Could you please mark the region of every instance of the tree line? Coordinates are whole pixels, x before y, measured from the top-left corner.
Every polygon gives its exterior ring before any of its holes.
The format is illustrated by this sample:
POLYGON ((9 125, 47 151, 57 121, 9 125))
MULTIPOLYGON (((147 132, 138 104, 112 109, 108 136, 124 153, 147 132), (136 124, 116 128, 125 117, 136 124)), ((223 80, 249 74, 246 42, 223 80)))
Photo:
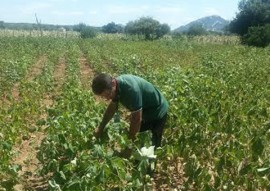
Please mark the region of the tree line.
POLYGON ((267 47, 270 43, 270 0, 241 0, 238 5, 239 11, 236 16, 234 20, 230 23, 229 28, 230 32, 234 33, 239 35, 243 44, 262 47, 267 47))
MULTIPOLYGON (((270 0, 241 0, 238 5, 239 12, 237 13, 235 17, 226 28, 227 33, 236 34, 240 36, 243 44, 254 46, 265 47, 270 44, 270 0)), ((59 28, 63 28, 67 31, 71 30, 79 32, 82 38, 90 38, 96 36, 97 32, 110 33, 112 34, 117 33, 123 33, 132 35, 136 35, 146 40, 153 40, 158 39, 171 32, 171 30, 168 24, 163 24, 156 20, 150 17, 142 17, 137 20, 132 21, 128 22, 125 26, 112 22, 105 25, 101 27, 95 27, 89 26, 83 23, 75 25, 49 25, 43 24, 41 25, 43 30, 59 30, 59 28)), ((25 23, 18 24, 6 23, 0 20, 0 29, 7 28, 11 29, 24 30, 31 30, 38 29, 39 26, 36 24, 23 24, 25 23)), ((197 36, 198 35, 212 34, 208 31, 202 26, 191 26, 185 35, 197 36)))
MULTIPOLYGON (((140 19, 133 21, 128 22, 125 26, 112 22, 105 25, 101 27, 100 31, 104 33, 108 33, 112 34, 119 33, 123 33, 132 35, 136 35, 143 38, 145 40, 153 40, 158 39, 162 37, 170 32, 170 28, 168 24, 162 24, 158 21, 150 17, 141 17, 140 19)), ((75 26, 75 31, 77 31, 81 33, 81 38, 88 37, 93 37, 95 34, 95 29, 85 25, 85 24, 80 23, 76 28, 75 26)))

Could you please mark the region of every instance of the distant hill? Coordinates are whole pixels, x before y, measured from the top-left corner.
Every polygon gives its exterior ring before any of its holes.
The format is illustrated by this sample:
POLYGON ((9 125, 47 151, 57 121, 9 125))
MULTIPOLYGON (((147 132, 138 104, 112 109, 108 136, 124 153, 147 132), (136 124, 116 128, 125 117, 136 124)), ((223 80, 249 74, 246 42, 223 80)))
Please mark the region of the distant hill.
POLYGON ((226 20, 219 16, 215 15, 212 16, 204 17, 197 20, 191 22, 186 25, 182 26, 181 26, 173 31, 174 32, 184 32, 188 30, 192 25, 202 25, 207 31, 222 32, 223 32, 224 27, 228 25, 229 23, 230 22, 226 20))

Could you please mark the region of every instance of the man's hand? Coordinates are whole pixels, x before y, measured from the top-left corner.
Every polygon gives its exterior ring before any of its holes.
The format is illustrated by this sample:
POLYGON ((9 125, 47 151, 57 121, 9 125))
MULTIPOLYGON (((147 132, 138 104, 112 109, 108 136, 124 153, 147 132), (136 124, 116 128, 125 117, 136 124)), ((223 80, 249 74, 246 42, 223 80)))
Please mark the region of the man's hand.
POLYGON ((97 138, 101 138, 103 131, 103 130, 109 121, 111 120, 115 113, 117 109, 117 104, 112 101, 107 108, 103 116, 103 118, 99 126, 95 129, 94 136, 97 138))

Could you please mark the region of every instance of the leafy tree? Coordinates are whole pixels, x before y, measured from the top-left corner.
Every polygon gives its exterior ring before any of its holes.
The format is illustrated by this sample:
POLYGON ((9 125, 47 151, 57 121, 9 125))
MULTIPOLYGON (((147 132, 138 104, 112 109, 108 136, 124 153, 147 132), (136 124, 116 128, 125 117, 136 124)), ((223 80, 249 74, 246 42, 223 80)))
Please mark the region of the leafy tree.
POLYGON ((143 17, 138 20, 134 21, 131 21, 126 25, 125 30, 126 33, 131 34, 143 35, 146 40, 151 40, 159 38, 170 32, 170 27, 166 24, 160 24, 159 21, 155 20, 150 17, 143 17))
POLYGON ((248 31, 249 27, 253 27, 262 26, 268 23, 270 23, 270 0, 241 0, 238 7, 239 8, 239 12, 236 16, 236 17, 230 24, 230 32, 238 34, 242 36, 248 33, 248 31))
POLYGON ((109 23, 108 24, 103 26, 102 29, 103 32, 106 33, 122 33, 124 29, 123 28, 121 25, 116 24, 113 22, 109 23))
POLYGON ((85 27, 86 29, 86 24, 82 23, 77 24, 79 25, 74 25, 73 28, 74 31, 81 32, 85 27))
POLYGON ((73 28, 74 31, 80 32, 80 37, 83 38, 94 38, 96 36, 97 32, 97 31, 94 27, 88 26, 87 25, 83 23, 79 23, 78 25, 74 25, 73 28))
POLYGON ((125 27, 125 31, 126 33, 134 35, 138 33, 137 28, 136 30, 136 25, 134 21, 131 21, 127 23, 125 27))
POLYGON ((195 24, 191 26, 190 26, 186 33, 187 35, 194 36, 204 35, 208 33, 207 32, 205 28, 200 24, 195 24))
POLYGON ((146 40, 149 40, 154 38, 155 32, 158 28, 159 24, 159 22, 149 17, 142 17, 144 18, 140 18, 137 23, 138 32, 139 32, 144 35, 146 40))
POLYGON ((80 34, 81 38, 93 38, 97 35, 97 31, 92 27, 88 26, 86 26, 81 29, 80 34))
POLYGON ((0 29, 4 29, 5 28, 4 23, 4 21, 0 21, 0 29))
POLYGON ((156 32, 157 38, 160 38, 164 36, 164 35, 169 33, 170 32, 170 28, 168 24, 161 24, 158 28, 156 32))
POLYGON ((247 34, 242 37, 242 42, 248 45, 256 46, 261 47, 265 47, 269 45, 270 43, 270 24, 268 24, 264 26, 253 27, 249 27, 248 32, 247 34))

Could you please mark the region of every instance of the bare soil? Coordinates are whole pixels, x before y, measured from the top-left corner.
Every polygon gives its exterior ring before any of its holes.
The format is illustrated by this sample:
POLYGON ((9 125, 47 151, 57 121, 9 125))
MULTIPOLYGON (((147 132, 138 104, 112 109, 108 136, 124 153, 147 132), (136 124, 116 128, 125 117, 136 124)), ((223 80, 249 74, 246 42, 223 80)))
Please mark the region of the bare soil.
POLYGON ((182 160, 178 157, 179 158, 173 159, 168 158, 168 160, 163 164, 159 162, 157 163, 156 172, 153 177, 152 180, 152 189, 155 190, 161 191, 182 190, 181 187, 183 184, 185 180, 184 168, 182 164, 183 164, 182 160))
POLYGON ((80 78, 82 85, 85 89, 89 89, 90 87, 90 80, 94 77, 94 73, 90 66, 90 65, 87 61, 87 60, 83 54, 81 54, 79 62, 80 62, 80 76, 81 76, 80 78))
MULTIPOLYGON (((14 158, 14 164, 21 165, 22 168, 19 174, 21 181, 14 188, 15 191, 21 191, 25 190, 30 191, 46 191, 48 188, 47 181, 48 183, 48 177, 41 177, 38 172, 42 166, 36 157, 39 145, 46 135, 43 129, 47 127, 42 127, 37 131, 30 133, 27 139, 22 140, 21 144, 19 144, 15 147, 15 151, 19 154, 14 158)), ((180 158, 172 159, 168 158, 167 162, 158 162, 157 165, 156 170, 152 178, 152 190, 164 191, 175 190, 181 190, 181 186, 185 180, 184 169, 183 164, 180 158)), ((54 89, 52 92, 45 95, 42 100, 40 100, 41 107, 45 111, 40 115, 39 119, 45 119, 49 116, 44 108, 53 107, 54 103, 54 98, 61 94, 61 89, 64 83, 65 77, 65 68, 66 66, 64 58, 61 58, 55 68, 53 76, 54 80, 54 89)), ((80 72, 81 76, 80 78, 82 85, 85 89, 90 89, 91 81, 95 74, 87 60, 83 54, 81 54, 79 62, 80 62, 80 72)), ((27 79, 32 80, 41 73, 43 67, 47 57, 42 57, 35 65, 32 71, 29 72, 27 79)), ((15 100, 19 100, 19 94, 18 92, 19 84, 15 84, 13 88, 12 95, 15 100)))
MULTIPOLYGON (((39 175, 39 171, 43 165, 38 161, 37 156, 38 148, 41 143, 41 141, 45 138, 46 134, 44 132, 46 126, 42 126, 41 128, 33 132, 30 132, 28 137, 22 139, 22 143, 17 145, 14 150, 19 154, 14 158, 14 164, 17 164, 21 166, 21 170, 19 172, 20 182, 14 188, 15 191, 20 191, 24 190, 31 191, 43 191, 47 190, 48 186, 47 184, 48 180, 48 176, 46 177, 42 177, 39 175)), ((53 106, 54 102, 53 98, 61 92, 61 88, 64 82, 65 76, 65 59, 61 58, 55 68, 53 76, 54 82, 54 90, 51 92, 43 96, 43 99, 40 100, 41 110, 43 111, 40 115, 38 120, 43 119, 45 120, 48 116, 46 109, 53 106)), ((32 80, 41 73, 42 69, 41 65, 46 61, 45 57, 44 57, 38 61, 33 68, 33 70, 29 72, 28 80, 32 80)), ((28 126, 34 125, 36 121, 34 121, 28 126)))
POLYGON ((37 62, 32 66, 30 71, 27 74, 26 79, 27 81, 31 81, 33 80, 42 73, 42 71, 45 66, 47 60, 47 56, 46 55, 42 55, 44 56, 41 56, 37 62))

